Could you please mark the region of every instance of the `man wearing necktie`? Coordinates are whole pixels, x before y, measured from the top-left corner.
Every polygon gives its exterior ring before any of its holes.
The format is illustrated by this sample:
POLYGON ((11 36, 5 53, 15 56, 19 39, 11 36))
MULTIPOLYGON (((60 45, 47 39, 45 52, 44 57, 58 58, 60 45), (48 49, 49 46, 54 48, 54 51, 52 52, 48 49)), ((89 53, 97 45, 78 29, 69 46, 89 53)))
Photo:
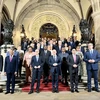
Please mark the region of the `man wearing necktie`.
POLYGON ((98 92, 99 92, 98 87, 98 62, 100 59, 100 54, 98 53, 99 52, 93 49, 93 44, 91 43, 88 44, 88 48, 89 50, 85 53, 84 58, 84 60, 86 63, 87 74, 88 78, 87 76, 88 88, 88 92, 91 92, 91 83, 92 73, 94 77, 95 91, 98 92))
POLYGON ((68 85, 68 80, 67 82, 68 76, 68 68, 67 59, 69 55, 69 54, 64 51, 66 51, 64 46, 63 48, 62 46, 62 51, 59 55, 59 57, 60 57, 62 62, 61 63, 61 69, 60 67, 62 78, 62 83, 64 83, 67 87, 68 85))
POLYGON ((46 86, 48 84, 49 80, 50 67, 49 66, 49 57, 51 56, 51 52, 47 50, 47 46, 44 46, 44 50, 42 50, 40 56, 41 54, 42 59, 44 59, 43 70, 43 82, 46 86))
POLYGON ((32 94, 34 91, 34 86, 36 78, 37 78, 37 83, 36 92, 39 93, 40 81, 42 73, 44 61, 42 57, 40 56, 39 55, 39 50, 37 49, 36 48, 35 53, 36 55, 32 57, 30 67, 31 65, 32 71, 32 78, 31 89, 29 93, 27 94, 32 94))
POLYGON ((79 56, 77 55, 76 54, 76 50, 74 49, 72 49, 72 55, 69 55, 68 58, 68 62, 70 75, 70 80, 71 88, 71 92, 74 93, 74 88, 75 89, 75 93, 76 91, 78 93, 79 92, 78 89, 78 67, 81 61, 79 56))
POLYGON ((56 55, 56 53, 57 53, 55 49, 52 51, 53 55, 54 56, 50 56, 49 60, 49 64, 51 68, 52 82, 52 91, 53 93, 56 92, 58 93, 59 92, 58 87, 58 80, 59 72, 59 68, 61 64, 61 60, 59 56, 56 55))
POLYGON ((4 71, 6 76, 7 74, 7 85, 5 86, 7 86, 6 90, 7 90, 5 94, 11 93, 10 92, 10 82, 12 83, 12 87, 11 94, 15 93, 14 92, 15 84, 15 76, 17 75, 18 67, 18 60, 17 56, 14 55, 14 50, 12 49, 10 49, 9 53, 10 55, 5 58, 5 64, 4 71), (11 80, 12 80, 13 81, 11 81, 11 80))

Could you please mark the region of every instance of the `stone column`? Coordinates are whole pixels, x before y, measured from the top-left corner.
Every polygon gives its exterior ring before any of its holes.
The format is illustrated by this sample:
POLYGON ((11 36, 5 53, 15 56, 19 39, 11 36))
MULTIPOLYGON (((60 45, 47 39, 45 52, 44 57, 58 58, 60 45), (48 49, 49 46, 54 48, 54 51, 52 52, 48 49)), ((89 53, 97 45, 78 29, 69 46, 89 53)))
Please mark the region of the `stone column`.
MULTIPOLYGON (((95 35, 95 45, 96 51, 97 49, 100 53, 100 0, 90 0, 93 10, 93 12, 92 17, 94 21, 95 35)), ((99 81, 100 79, 100 62, 99 64, 99 81)))

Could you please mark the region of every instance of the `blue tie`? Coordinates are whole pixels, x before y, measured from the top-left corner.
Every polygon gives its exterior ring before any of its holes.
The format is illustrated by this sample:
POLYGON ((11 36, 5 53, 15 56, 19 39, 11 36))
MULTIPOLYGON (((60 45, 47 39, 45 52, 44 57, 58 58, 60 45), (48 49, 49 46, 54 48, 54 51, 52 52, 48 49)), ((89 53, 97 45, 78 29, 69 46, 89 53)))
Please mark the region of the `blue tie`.
POLYGON ((36 56, 37 61, 38 63, 38 58, 40 57, 36 56))

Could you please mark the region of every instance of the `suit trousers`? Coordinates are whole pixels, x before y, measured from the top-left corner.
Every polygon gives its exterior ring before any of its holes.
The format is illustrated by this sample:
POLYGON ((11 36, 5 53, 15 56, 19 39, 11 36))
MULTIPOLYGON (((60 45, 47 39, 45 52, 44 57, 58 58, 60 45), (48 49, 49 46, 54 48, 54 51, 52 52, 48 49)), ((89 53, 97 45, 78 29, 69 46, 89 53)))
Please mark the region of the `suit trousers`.
POLYGON ((78 87, 78 72, 76 71, 77 72, 71 71, 75 73, 71 73, 70 76, 71 89, 72 90, 74 90, 74 87, 77 91, 78 87))
POLYGON ((36 89, 39 90, 40 85, 40 81, 42 73, 43 72, 37 69, 33 69, 32 78, 31 88, 32 92, 34 89, 33 90, 35 82, 35 81, 37 77, 37 85, 36 89))
POLYGON ((15 74, 13 73, 8 73, 7 76, 7 83, 6 88, 7 92, 10 92, 10 82, 12 83, 12 90, 11 91, 14 92, 15 84, 15 74))
POLYGON ((95 89, 98 89, 98 70, 94 70, 90 69, 92 70, 87 70, 88 80, 87 78, 88 84, 88 89, 91 90, 91 80, 93 74, 94 79, 95 89))
POLYGON ((59 73, 54 71, 52 74, 52 88, 54 88, 58 89, 58 81, 59 73))

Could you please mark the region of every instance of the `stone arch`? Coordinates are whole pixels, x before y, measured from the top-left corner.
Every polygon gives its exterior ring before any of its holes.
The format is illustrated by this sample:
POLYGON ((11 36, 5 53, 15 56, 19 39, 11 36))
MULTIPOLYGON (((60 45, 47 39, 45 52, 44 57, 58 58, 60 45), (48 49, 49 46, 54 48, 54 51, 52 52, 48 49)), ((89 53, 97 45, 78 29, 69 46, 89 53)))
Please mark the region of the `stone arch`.
POLYGON ((2 13, 3 15, 6 19, 6 21, 11 18, 10 12, 9 11, 6 5, 4 4, 2 9, 2 13))
POLYGON ((88 22, 92 33, 94 33, 94 21, 92 17, 93 11, 92 7, 91 5, 88 9, 86 18, 88 22))
MULTIPOLYGON (((15 24, 17 26, 18 24, 21 21, 21 17, 23 19, 31 10, 35 9, 37 7, 42 5, 44 5, 44 6, 47 5, 47 2, 41 3, 40 4, 36 2, 35 0, 34 1, 29 1, 22 9, 18 15, 16 19, 15 24), (30 11, 27 10, 30 9, 30 11)), ((68 1, 63 0, 59 2, 64 2, 62 4, 67 7, 68 9, 65 8, 65 7, 62 7, 60 4, 60 3, 58 4, 57 2, 56 4, 50 4, 52 5, 55 6, 55 5, 61 7, 62 9, 65 9, 66 11, 70 11, 71 10, 75 15, 77 18, 74 18, 74 16, 73 15, 71 15, 73 17, 73 20, 75 20, 76 21, 76 19, 80 20, 80 18, 76 10, 73 7, 68 1), (68 10, 68 9, 70 9, 68 10)), ((69 12, 70 14, 72 14, 69 12)), ((77 22, 76 22, 77 23, 77 22)))

